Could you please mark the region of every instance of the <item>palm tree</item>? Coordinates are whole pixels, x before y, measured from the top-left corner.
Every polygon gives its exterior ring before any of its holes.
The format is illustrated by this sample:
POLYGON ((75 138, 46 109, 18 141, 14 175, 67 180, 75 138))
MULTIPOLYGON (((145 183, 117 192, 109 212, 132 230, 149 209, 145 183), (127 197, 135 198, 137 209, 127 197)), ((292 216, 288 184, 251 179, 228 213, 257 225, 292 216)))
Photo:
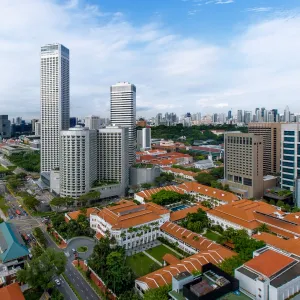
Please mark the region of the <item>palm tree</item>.
POLYGON ((264 223, 262 224, 256 229, 260 232, 268 232, 266 233, 270 232, 270 230, 266 224, 264 223))

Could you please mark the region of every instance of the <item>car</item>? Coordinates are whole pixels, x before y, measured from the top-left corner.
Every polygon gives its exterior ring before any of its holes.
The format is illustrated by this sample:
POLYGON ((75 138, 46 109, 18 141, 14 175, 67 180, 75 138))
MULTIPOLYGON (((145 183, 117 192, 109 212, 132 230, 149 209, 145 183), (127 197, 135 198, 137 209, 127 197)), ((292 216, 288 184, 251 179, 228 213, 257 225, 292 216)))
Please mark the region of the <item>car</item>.
POLYGON ((71 249, 74 254, 76 253, 76 250, 73 248, 71 249))
POLYGON ((55 282, 58 287, 59 285, 60 287, 61 283, 59 279, 55 279, 55 282))

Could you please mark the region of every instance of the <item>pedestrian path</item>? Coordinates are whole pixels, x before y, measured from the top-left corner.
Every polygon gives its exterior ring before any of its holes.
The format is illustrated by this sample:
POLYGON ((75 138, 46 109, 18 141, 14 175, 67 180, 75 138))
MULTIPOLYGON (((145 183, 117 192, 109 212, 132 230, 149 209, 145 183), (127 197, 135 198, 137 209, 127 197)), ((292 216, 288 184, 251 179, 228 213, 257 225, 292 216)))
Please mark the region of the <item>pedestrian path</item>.
POLYGON ((163 243, 163 245, 169 249, 173 252, 175 253, 179 256, 183 258, 184 258, 184 255, 183 255, 175 250, 171 247, 163 243))
POLYGON ((156 263, 160 266, 162 267, 163 266, 162 263, 157 260, 148 253, 145 251, 143 251, 143 253, 156 263))

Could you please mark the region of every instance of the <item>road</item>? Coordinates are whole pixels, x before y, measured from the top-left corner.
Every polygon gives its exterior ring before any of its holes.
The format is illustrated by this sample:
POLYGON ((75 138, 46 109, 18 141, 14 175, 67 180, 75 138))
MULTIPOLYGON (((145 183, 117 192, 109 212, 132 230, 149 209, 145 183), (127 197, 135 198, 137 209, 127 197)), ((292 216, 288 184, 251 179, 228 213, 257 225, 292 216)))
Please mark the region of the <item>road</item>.
MULTIPOLYGON (((62 252, 70 254, 68 258, 66 267, 65 274, 68 279, 73 285, 82 299, 87 300, 96 300, 100 298, 81 275, 77 269, 71 264, 74 259, 74 255, 65 250, 65 252, 56 246, 55 242, 51 238, 46 230, 46 228, 42 221, 41 217, 33 217, 29 215, 25 216, 16 216, 7 222, 15 224, 18 229, 20 233, 31 233, 34 228, 39 227, 42 229, 48 242, 48 246, 58 251, 62 251, 62 252)), ((61 275, 60 280, 61 284, 58 288, 64 294, 65 299, 70 300, 77 300, 78 298, 74 293, 61 275)), ((12 206, 18 207, 18 203, 15 197, 9 194, 6 194, 7 203, 12 209, 12 206)))

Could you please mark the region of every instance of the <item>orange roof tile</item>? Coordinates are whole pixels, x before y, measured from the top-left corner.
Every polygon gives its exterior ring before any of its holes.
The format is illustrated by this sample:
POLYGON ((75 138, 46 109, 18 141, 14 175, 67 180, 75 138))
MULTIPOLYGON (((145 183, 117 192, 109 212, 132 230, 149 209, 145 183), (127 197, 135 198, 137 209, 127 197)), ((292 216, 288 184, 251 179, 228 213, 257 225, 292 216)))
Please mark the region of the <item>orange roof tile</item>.
POLYGON ((269 233, 264 232, 253 235, 252 237, 258 240, 264 241, 267 244, 274 247, 296 255, 300 256, 300 240, 292 238, 287 240, 284 239, 269 233))
POLYGON ((102 208, 97 214, 101 218, 103 219, 111 225, 112 225, 112 229, 128 228, 161 219, 161 215, 169 213, 169 210, 162 207, 153 203, 148 203, 144 205, 137 205, 132 201, 126 201, 122 200, 118 205, 102 208))
POLYGON ((248 261, 244 265, 253 270, 268 277, 270 277, 295 261, 295 260, 283 254, 276 252, 272 250, 268 250, 248 261))
POLYGON ((197 203, 195 206, 192 206, 185 209, 180 210, 173 212, 171 212, 170 217, 170 221, 175 222, 183 219, 186 218, 187 214, 190 213, 196 213, 200 207, 200 209, 204 210, 202 211, 206 211, 210 210, 209 208, 205 207, 200 204, 197 203))
POLYGON ((173 264, 181 262, 180 261, 180 259, 179 259, 173 255, 168 253, 164 255, 162 259, 169 264, 173 264))
POLYGON ((219 247, 221 248, 213 250, 209 250, 205 252, 198 253, 191 256, 183 259, 177 263, 173 263, 165 267, 151 273, 137 279, 136 282, 142 282, 148 285, 149 288, 155 288, 169 284, 172 282, 172 277, 182 272, 187 271, 191 273, 194 271, 201 271, 203 265, 210 262, 214 264, 218 264, 225 259, 237 254, 221 246, 219 247))
POLYGON ((99 240, 104 237, 100 232, 97 232, 97 234, 95 236, 97 240, 99 240))
POLYGON ((177 168, 164 167, 163 169, 162 167, 163 171, 169 171, 173 173, 186 175, 187 176, 195 177, 197 174, 197 173, 189 171, 184 170, 177 168))
POLYGON ((0 299, 7 300, 25 300, 25 298, 18 283, 13 283, 9 285, 1 288, 0 289, 0 299))
POLYGON ((166 222, 160 227, 161 231, 165 232, 175 237, 179 240, 189 245, 195 249, 199 251, 213 250, 222 247, 222 246, 208 239, 207 239, 199 234, 195 233, 176 224, 170 222, 166 222))
POLYGON ((155 194, 162 190, 173 191, 182 194, 184 194, 184 191, 177 186, 170 185, 172 186, 167 186, 158 188, 154 188, 142 191, 137 193, 136 195, 141 197, 146 200, 150 201, 153 194, 155 194))
MULTIPOLYGON (((83 213, 79 210, 78 211, 68 212, 67 214, 71 219, 76 220, 77 220, 78 216, 83 213)), ((90 214, 94 213, 98 211, 99 211, 99 209, 94 207, 92 208, 87 208, 86 215, 87 218, 91 217, 90 216, 90 214)))
POLYGON ((234 201, 238 201, 239 199, 235 194, 221 190, 203 185, 196 182, 186 182, 182 184, 177 187, 179 188, 186 191, 187 192, 192 192, 197 193, 211 197, 220 200, 230 203, 234 201))

